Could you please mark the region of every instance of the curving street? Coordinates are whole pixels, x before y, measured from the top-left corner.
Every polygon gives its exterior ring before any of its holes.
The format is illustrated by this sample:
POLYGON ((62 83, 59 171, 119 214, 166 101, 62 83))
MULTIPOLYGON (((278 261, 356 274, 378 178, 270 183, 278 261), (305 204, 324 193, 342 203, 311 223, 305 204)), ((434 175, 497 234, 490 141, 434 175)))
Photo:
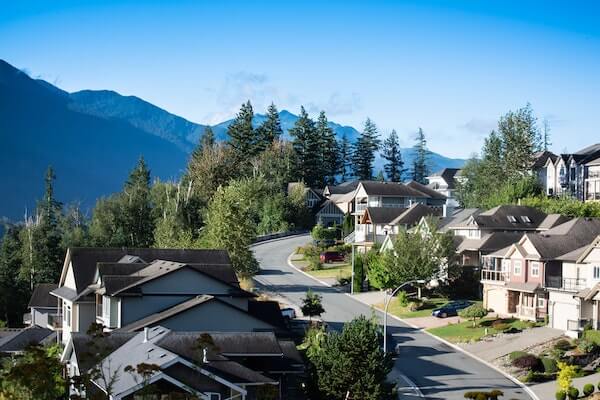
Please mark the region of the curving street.
MULTIPOLYGON (((409 386, 409 382, 401 377, 406 377, 416 385, 427 399, 464 399, 465 391, 499 389, 503 391, 505 399, 516 399, 523 400, 532 398, 523 388, 493 369, 437 340, 432 337, 393 318, 388 318, 388 331, 393 337, 393 342, 388 346, 392 349, 395 343, 401 343, 401 355, 396 361, 390 377, 402 386, 409 386)), ((370 316, 374 314, 381 319, 383 314, 356 300, 332 288, 323 285, 286 264, 288 257, 296 247, 308 243, 311 238, 307 235, 261 243, 253 246, 253 250, 261 266, 261 273, 254 278, 258 285, 289 300, 293 304, 299 305, 309 287, 322 296, 325 313, 322 317, 332 329, 338 329, 346 322, 360 315, 370 316)), ((402 398, 418 398, 416 391, 407 390, 402 398)))

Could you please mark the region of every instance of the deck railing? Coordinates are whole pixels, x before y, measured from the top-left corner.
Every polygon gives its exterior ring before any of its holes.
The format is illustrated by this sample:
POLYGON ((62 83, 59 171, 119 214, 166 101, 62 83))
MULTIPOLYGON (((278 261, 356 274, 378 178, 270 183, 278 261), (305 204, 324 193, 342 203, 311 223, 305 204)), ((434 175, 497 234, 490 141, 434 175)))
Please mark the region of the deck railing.
POLYGON ((481 280, 492 281, 503 282, 508 281, 508 273, 504 271, 498 270, 482 269, 481 274, 481 280))

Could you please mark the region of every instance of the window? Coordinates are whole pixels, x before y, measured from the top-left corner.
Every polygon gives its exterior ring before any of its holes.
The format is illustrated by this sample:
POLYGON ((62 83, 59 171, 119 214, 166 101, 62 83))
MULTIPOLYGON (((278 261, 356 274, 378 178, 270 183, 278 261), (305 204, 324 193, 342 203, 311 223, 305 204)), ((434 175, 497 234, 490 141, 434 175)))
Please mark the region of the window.
POLYGON ((521 216, 522 221, 525 223, 530 223, 532 222, 530 218, 527 216, 521 216))
POLYGON ((534 277, 539 277, 540 269, 540 263, 538 262, 531 262, 531 276, 534 277))
POLYGON ((522 264, 521 260, 515 260, 514 263, 514 274, 517 275, 521 275, 521 272, 522 264))
POLYGON ((599 280, 600 278, 600 266, 594 266, 593 269, 593 277, 595 280, 599 280))
POLYGON ((545 303, 545 299, 543 297, 539 297, 541 298, 538 298, 537 303, 537 307, 539 308, 543 308, 545 303))
POLYGON ((515 216, 510 215, 506 217, 508 218, 506 219, 508 219, 510 223, 516 223, 518 222, 515 216))
POLYGON ((502 262, 502 271, 505 272, 509 272, 510 268, 510 260, 506 259, 503 259, 502 262))
POLYGON ((66 326, 70 327, 71 325, 71 306, 65 304, 64 307, 64 321, 66 326))

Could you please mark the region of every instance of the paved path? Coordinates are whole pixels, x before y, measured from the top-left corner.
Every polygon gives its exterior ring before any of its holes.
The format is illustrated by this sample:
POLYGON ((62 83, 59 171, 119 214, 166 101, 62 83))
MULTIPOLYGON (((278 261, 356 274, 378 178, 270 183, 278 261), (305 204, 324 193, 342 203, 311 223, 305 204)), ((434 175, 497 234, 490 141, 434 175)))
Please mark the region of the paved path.
POLYGON ((487 361, 491 361, 515 351, 523 350, 549 341, 563 335, 564 331, 559 330, 546 327, 539 327, 522 331, 521 333, 506 335, 489 340, 483 340, 478 342, 460 345, 461 347, 470 352, 487 361))
MULTIPOLYGON (((392 336, 394 342, 401 344, 401 356, 397 360, 389 377, 403 385, 401 376, 406 376, 417 385, 427 399, 462 400, 465 392, 473 390, 488 390, 494 388, 502 390, 505 394, 504 398, 524 400, 531 398, 524 389, 495 370, 439 341, 434 338, 395 319, 389 318, 388 331, 392 336)), ((323 285, 287 265, 287 257, 298 246, 305 244, 310 240, 308 236, 300 236, 264 243, 253 246, 255 254, 260 263, 262 271, 255 279, 257 285, 286 298, 294 304, 301 304, 301 300, 309 288, 323 296, 323 304, 326 311, 322 317, 332 329, 341 329, 344 323, 360 315, 382 317, 382 313, 344 294, 323 285)))
MULTIPOLYGON (((536 394, 541 399, 555 399, 555 394, 558 389, 556 380, 548 382, 537 384, 530 387, 536 394)), ((588 383, 593 384, 596 388, 598 390, 597 386, 600 381, 600 373, 596 373, 584 377, 578 378, 573 379, 573 382, 572 386, 578 388, 581 395, 583 392, 583 386, 588 383)))

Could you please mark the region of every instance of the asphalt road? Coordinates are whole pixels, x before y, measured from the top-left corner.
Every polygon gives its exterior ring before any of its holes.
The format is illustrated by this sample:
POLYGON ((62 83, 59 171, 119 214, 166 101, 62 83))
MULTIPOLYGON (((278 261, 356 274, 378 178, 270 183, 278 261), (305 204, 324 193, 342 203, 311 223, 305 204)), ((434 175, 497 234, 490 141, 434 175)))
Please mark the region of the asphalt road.
MULTIPOLYGON (((404 375, 417 385, 427 399, 464 399, 465 391, 498 389, 504 392, 504 399, 532 399, 528 393, 512 381, 493 369, 437 340, 426 334, 392 318, 388 318, 388 333, 392 335, 393 341, 401 345, 401 355, 396 361, 389 378, 401 382, 397 375, 404 375)), ((383 314, 360 302, 334 289, 323 285, 292 268, 287 263, 287 259, 297 246, 305 244, 311 239, 307 236, 298 236, 254 245, 253 250, 261 266, 261 271, 255 279, 259 286, 284 297, 298 306, 309 288, 322 295, 325 313, 322 317, 331 329, 340 329, 344 323, 360 315, 372 316, 374 313, 381 321, 383 314)), ((393 348, 394 343, 388 343, 389 348, 393 348)))

